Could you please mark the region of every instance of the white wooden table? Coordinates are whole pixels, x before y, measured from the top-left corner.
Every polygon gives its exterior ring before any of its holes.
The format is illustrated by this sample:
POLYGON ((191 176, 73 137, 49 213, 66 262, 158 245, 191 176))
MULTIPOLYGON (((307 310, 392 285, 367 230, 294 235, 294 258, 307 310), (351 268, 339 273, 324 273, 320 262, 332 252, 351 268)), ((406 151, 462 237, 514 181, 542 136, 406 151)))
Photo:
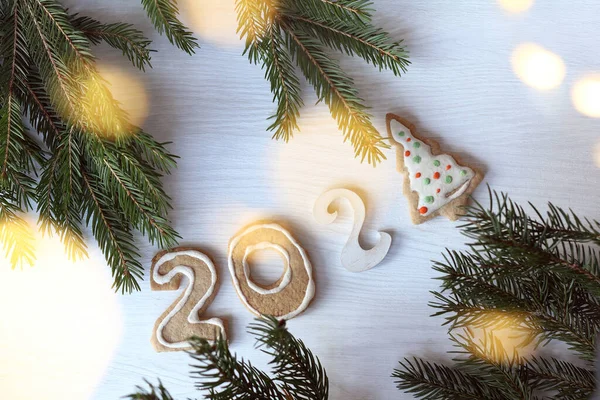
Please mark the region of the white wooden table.
MULTIPOLYGON (((306 342, 326 367, 330 379, 331 399, 411 399, 396 389, 390 374, 402 357, 418 355, 434 360, 447 358, 446 351, 452 349, 441 318, 430 318, 431 291, 438 288, 431 260, 440 260, 444 248, 459 249, 465 243, 455 225, 442 217, 417 227, 410 223, 393 152, 376 168, 358 163, 324 104, 314 105, 316 98, 311 88, 303 82, 305 103, 298 133, 290 143, 272 141, 265 129, 274 107, 264 73, 241 56, 242 46, 234 38, 231 9, 231 1, 196 1, 214 27, 207 33, 188 10, 187 20, 196 26, 202 47, 193 58, 179 51, 154 32, 137 0, 68 0, 71 10, 106 21, 131 21, 154 38, 153 68, 142 75, 117 53, 104 45, 96 49, 101 63, 131 74, 147 92, 149 110, 143 126, 160 140, 173 141, 170 149, 181 157, 178 169, 164 182, 173 199, 172 223, 183 237, 182 244, 200 247, 214 259, 222 285, 207 314, 228 319, 232 351, 265 369, 267 358, 253 348, 254 341, 245 328, 254 318, 237 297, 226 268, 227 241, 240 229, 258 218, 288 223, 313 260, 317 286, 316 298, 305 313, 288 323, 291 331, 306 342), (351 212, 343 206, 342 219, 327 227, 315 223, 311 213, 313 201, 326 189, 340 186, 357 189, 368 205, 364 241, 367 246, 377 239, 376 229, 392 233, 393 245, 385 261, 370 271, 354 275, 340 267, 339 256, 352 224, 351 212)), ((365 101, 372 106, 375 126, 385 133, 385 113, 392 112, 411 118, 424 134, 486 171, 485 182, 522 202, 531 201, 543 208, 547 201, 577 210, 581 215, 599 218, 600 175, 599 120, 580 115, 571 104, 571 89, 578 79, 600 70, 600 4, 596 1, 538 0, 526 14, 510 14, 493 0, 431 1, 375 0, 377 23, 407 44, 413 64, 401 79, 377 70, 356 58, 340 57, 343 66, 354 79, 365 101), (543 92, 527 86, 512 71, 511 54, 519 44, 533 41, 563 58, 567 73, 560 86, 543 92)), ((176 292, 152 292, 144 280, 141 292, 124 296, 111 294, 109 273, 98 250, 91 244, 92 261, 54 269, 52 295, 41 299, 42 290, 24 290, 33 283, 21 277, 35 272, 2 272, 2 285, 24 289, 1 298, 9 323, 0 325, 0 334, 11 339, 0 346, 10 358, 10 348, 37 349, 37 354, 53 354, 54 361, 37 361, 48 368, 34 368, 11 361, 12 368, 0 367, 0 390, 13 390, 14 398, 31 398, 36 380, 45 382, 57 399, 115 399, 133 391, 135 385, 160 377, 176 399, 202 397, 194 389, 186 353, 156 353, 148 342, 155 319, 176 299, 176 292), (21 320, 14 330, 7 328, 22 311, 19 304, 25 301, 42 305, 62 297, 63 310, 47 309, 51 316, 39 326, 21 320), (69 319, 70 301, 94 307, 77 313, 77 320, 69 319), (68 361, 70 368, 55 367, 62 358, 68 361), (16 388, 19 370, 25 384, 16 388)), ((135 112, 142 104, 126 83, 118 83, 123 103, 135 112)), ((283 268, 270 261, 256 273, 265 278, 275 278, 283 268)), ((140 239, 143 261, 147 268, 156 250, 140 239)), ((480 200, 488 198, 484 184, 474 194, 480 200)), ((191 1, 182 1, 185 10, 191 1)))

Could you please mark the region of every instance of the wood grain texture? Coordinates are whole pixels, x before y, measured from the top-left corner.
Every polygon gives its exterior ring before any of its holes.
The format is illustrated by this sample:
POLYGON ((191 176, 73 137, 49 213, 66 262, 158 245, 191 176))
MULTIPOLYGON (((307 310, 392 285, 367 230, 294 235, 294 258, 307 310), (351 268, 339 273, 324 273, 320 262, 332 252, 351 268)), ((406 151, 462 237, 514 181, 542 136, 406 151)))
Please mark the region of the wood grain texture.
MULTIPOLYGON (((182 53, 152 31, 138 0, 68 0, 71 10, 107 21, 132 21, 154 38, 153 70, 139 74, 117 53, 102 45, 96 50, 101 62, 128 70, 144 82, 150 101, 150 114, 143 126, 160 140, 174 141, 170 148, 181 157, 178 169, 165 182, 175 207, 171 217, 185 244, 201 248, 214 259, 222 285, 218 295, 204 316, 227 318, 233 351, 265 368, 267 359, 256 349, 244 329, 254 316, 240 302, 229 279, 226 260, 228 239, 243 226, 258 219, 281 220, 304 246, 313 262, 317 286, 316 298, 306 312, 288 324, 320 358, 329 373, 332 399, 412 399, 397 390, 389 375, 403 356, 421 355, 444 360, 451 347, 440 318, 429 318, 430 291, 438 287, 430 260, 439 259, 444 248, 461 249, 464 241, 453 224, 444 217, 413 227, 402 192, 402 175, 396 171, 393 148, 387 155, 389 159, 375 169, 354 160, 352 147, 344 142, 324 104, 315 105, 314 92, 304 83, 305 108, 301 111, 301 132, 288 144, 271 140, 266 119, 275 109, 262 71, 241 56, 242 43, 224 44, 209 35, 198 35, 202 47, 193 58, 182 53), (359 275, 340 267, 338 257, 352 226, 352 214, 343 207, 335 224, 319 225, 312 216, 312 204, 325 189, 344 186, 357 191, 366 202, 367 211, 365 247, 373 244, 379 229, 393 234, 393 247, 380 265, 359 275)), ((502 10, 494 0, 432 1, 375 0, 377 22, 398 38, 404 38, 412 57, 409 72, 401 79, 377 70, 357 59, 341 57, 343 66, 355 80, 363 98, 372 106, 375 126, 385 135, 385 114, 392 111, 417 123, 420 133, 440 142, 441 147, 486 171, 485 184, 510 193, 515 200, 544 205, 548 200, 591 217, 600 217, 597 204, 600 193, 600 168, 594 166, 594 148, 600 141, 599 121, 584 117, 573 109, 569 93, 575 81, 588 72, 600 72, 600 52, 596 51, 600 25, 600 3, 594 0, 537 2, 528 13, 514 16, 502 10), (562 56, 568 71, 562 86, 543 93, 526 87, 511 71, 510 56, 514 48, 522 42, 535 42, 562 56)), ((156 354, 149 342, 154 321, 176 297, 175 293, 151 292, 147 276, 142 292, 120 298, 124 323, 123 337, 93 399, 108 400, 130 393, 145 378, 155 382, 158 376, 177 399, 199 397, 189 376, 188 357, 181 353, 156 354)), ((141 249, 148 274, 151 259, 157 249, 146 246, 141 249)), ((484 185, 475 192, 477 199, 487 198, 484 185)))

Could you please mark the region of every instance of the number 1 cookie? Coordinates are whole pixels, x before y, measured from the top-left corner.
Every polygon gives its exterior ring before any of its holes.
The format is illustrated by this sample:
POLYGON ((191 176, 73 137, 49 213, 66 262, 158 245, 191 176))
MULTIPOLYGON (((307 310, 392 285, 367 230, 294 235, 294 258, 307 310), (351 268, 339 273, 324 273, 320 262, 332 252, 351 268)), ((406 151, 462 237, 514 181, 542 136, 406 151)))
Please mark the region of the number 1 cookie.
POLYGON ((409 199, 411 220, 415 224, 420 224, 439 215, 443 215, 453 221, 459 218, 464 212, 462 208, 467 204, 469 196, 481 182, 483 175, 473 167, 459 164, 455 156, 442 153, 436 141, 419 137, 414 126, 408 121, 396 115, 389 113, 386 117, 388 136, 397 149, 397 169, 404 174, 403 193, 409 199))

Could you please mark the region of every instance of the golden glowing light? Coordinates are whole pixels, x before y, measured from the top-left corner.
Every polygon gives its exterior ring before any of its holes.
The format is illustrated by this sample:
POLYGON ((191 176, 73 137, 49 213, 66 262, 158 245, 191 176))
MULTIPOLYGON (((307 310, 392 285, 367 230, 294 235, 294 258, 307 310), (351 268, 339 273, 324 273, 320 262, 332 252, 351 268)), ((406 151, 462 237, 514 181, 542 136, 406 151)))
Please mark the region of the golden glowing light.
POLYGON ((596 164, 600 169, 600 142, 596 144, 594 151, 594 159, 596 164))
POLYGON ((235 8, 235 0, 180 0, 178 3, 180 7, 182 18, 187 25, 203 39, 206 39, 218 45, 230 46, 235 45, 239 45, 242 43, 236 31, 238 26, 235 8))
POLYGON ((534 43, 525 43, 520 45, 512 52, 512 69, 522 82, 536 89, 543 90, 548 90, 559 86, 562 82, 566 73, 566 68, 562 59, 557 55, 534 43))
POLYGON ((600 118, 600 75, 591 76, 585 77, 576 82, 571 93, 573 105, 581 114, 594 118, 600 118))
POLYGON ((468 330, 472 336, 473 341, 481 346, 489 357, 501 357, 501 353, 492 351, 492 347, 500 345, 508 356, 512 357, 515 354, 521 357, 525 357, 531 354, 535 346, 530 342, 534 334, 526 324, 522 316, 500 311, 488 311, 482 316, 473 325, 468 327, 468 330))
POLYGON ((528 10, 533 6, 534 0, 497 0, 501 7, 508 11, 512 13, 520 13, 524 12, 528 10))
POLYGON ((88 70, 81 76, 81 81, 85 89, 80 102, 79 118, 87 125, 93 127, 96 133, 112 138, 129 134, 131 124, 139 126, 143 123, 148 113, 148 98, 144 86, 136 76, 114 67, 100 64, 97 72, 88 70))
POLYGON ((127 123, 126 115, 120 107, 119 103, 114 99, 103 77, 98 73, 94 71, 86 71, 81 78, 84 90, 78 103, 79 107, 77 118, 86 126, 91 127, 95 133, 111 138, 126 135, 129 131, 129 127, 127 123))
POLYGON ((7 252, 5 248, 5 255, 8 257, 6 261, 10 263, 11 268, 21 268, 32 265, 35 259, 36 251, 36 242, 35 233, 32 227, 36 223, 27 219, 16 218, 13 220, 7 220, 0 224, 0 249, 9 247, 7 252))
POLYGON ((149 108, 149 100, 145 86, 140 77, 139 72, 132 73, 113 66, 102 64, 97 65, 100 74, 108 83, 111 92, 115 100, 119 102, 121 107, 128 115, 129 122, 137 126, 141 126, 148 116, 149 108))
MULTIPOLYGON (((111 288, 112 281, 109 270, 104 263, 90 261, 74 263, 69 261, 58 238, 44 238, 36 234, 37 261, 33 267, 20 270, 11 270, 9 260, 0 257, 0 302, 2 306, 2 322, 0 326, 0 386, 3 398, 14 400, 37 399, 57 400, 82 399, 91 397, 110 361, 121 336, 122 324, 118 296, 111 288)), ((101 254, 97 252, 97 260, 103 260, 101 254)))

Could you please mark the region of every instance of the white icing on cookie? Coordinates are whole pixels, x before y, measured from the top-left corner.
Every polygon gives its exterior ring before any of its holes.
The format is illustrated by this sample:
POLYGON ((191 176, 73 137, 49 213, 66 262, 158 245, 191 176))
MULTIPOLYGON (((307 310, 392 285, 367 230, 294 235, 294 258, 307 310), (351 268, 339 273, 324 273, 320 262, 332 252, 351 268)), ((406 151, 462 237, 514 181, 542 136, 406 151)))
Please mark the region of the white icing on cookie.
POLYGON ((163 336, 163 330, 166 325, 177 312, 181 311, 191 294, 194 287, 195 275, 193 268, 182 265, 178 265, 162 276, 159 272, 160 267, 165 263, 172 260, 178 256, 187 256, 199 259, 207 265, 211 274, 211 283, 207 291, 193 308, 187 318, 188 322, 192 324, 199 323, 205 323, 212 324, 219 328, 223 337, 225 337, 225 330, 222 319, 216 318, 211 318, 207 320, 201 320, 198 315, 198 311, 202 308, 207 300, 213 294, 217 281, 217 274, 213 263, 206 255, 198 251, 192 250, 165 253, 155 264, 153 272, 152 279, 159 284, 163 285, 169 282, 179 273, 187 277, 189 282, 181 299, 177 304, 158 325, 156 332, 156 336, 159 343, 166 347, 179 349, 190 347, 188 342, 184 341, 172 343, 167 341, 163 336))
POLYGON ((288 252, 281 246, 268 242, 261 242, 247 247, 242 262, 243 264, 244 274, 248 282, 250 288, 260 294, 271 294, 279 292, 288 285, 292 277, 292 272, 290 266, 290 257, 288 252), (270 289, 264 289, 252 281, 250 277, 249 265, 247 259, 251 253, 257 250, 262 250, 272 248, 279 252, 284 257, 286 264, 283 269, 285 269, 282 281, 280 283, 277 287, 270 289))
MULTIPOLYGON (((309 279, 304 298, 300 305, 296 309, 289 313, 277 318, 284 319, 291 319, 305 310, 314 296, 315 292, 315 285, 312 273, 312 266, 305 251, 295 239, 291 235, 287 230, 276 224, 262 224, 252 226, 247 229, 231 240, 229 248, 228 265, 234 286, 239 296, 247 308, 257 315, 263 314, 251 306, 241 289, 240 283, 235 272, 235 266, 233 258, 233 251, 237 246, 243 237, 259 229, 272 229, 281 232, 300 253, 303 263, 305 269, 309 279)), ((244 269, 245 278, 249 282, 248 275, 244 269)), ((290 273, 290 282, 292 277, 290 273)), ((275 244, 268 243, 274 246, 275 244)), ((285 285, 280 288, 283 289, 285 285)))
POLYGON ((404 165, 408 173, 411 190, 417 192, 419 198, 417 209, 421 215, 427 216, 436 211, 461 195, 468 189, 470 181, 476 176, 472 169, 460 165, 449 155, 445 154, 433 155, 431 151, 431 147, 424 142, 414 137, 411 132, 405 125, 394 119, 390 125, 393 139, 404 147, 404 165))

